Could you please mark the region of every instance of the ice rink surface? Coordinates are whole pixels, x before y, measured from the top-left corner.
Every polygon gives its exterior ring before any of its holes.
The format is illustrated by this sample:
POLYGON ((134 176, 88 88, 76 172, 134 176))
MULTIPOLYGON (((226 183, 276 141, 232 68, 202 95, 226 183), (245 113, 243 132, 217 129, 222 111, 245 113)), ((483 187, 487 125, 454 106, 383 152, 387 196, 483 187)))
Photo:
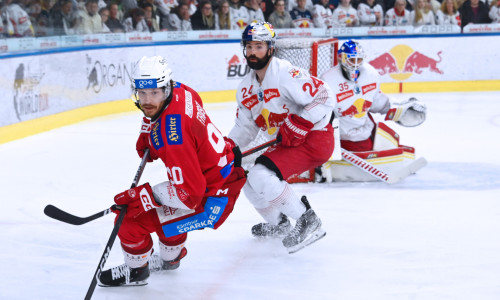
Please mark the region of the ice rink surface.
MULTIPOLYGON (((190 232, 187 244, 188 254, 177 271, 152 274, 146 287, 96 288, 93 299, 140 300, 156 299, 197 300, 327 299, 438 300, 500 300, 500 93, 478 92, 473 93, 405 94, 392 96, 402 100, 414 95, 428 105, 427 121, 417 128, 404 128, 394 124, 388 124, 401 135, 401 144, 416 147, 417 157, 425 157, 430 163, 415 175, 391 186, 381 182, 316 184, 298 184, 293 186, 297 193, 307 195, 313 208, 322 219, 327 234, 325 238, 297 253, 289 255, 278 240, 257 240, 250 235, 250 227, 262 219, 242 194, 233 213, 220 229, 190 232)), ((139 111, 94 119, 5 144, 0 145, 1 208, 0 213, 0 299, 83 299, 113 227, 113 216, 109 215, 80 226, 67 225, 43 215, 43 208, 49 203, 78 216, 88 216, 111 206, 114 195, 129 188, 140 161, 134 150, 141 117, 139 111)), ((207 112, 220 130, 226 135, 232 126, 235 113, 235 103, 206 105, 207 112)), ((146 166, 141 182, 159 183, 166 179, 163 164, 156 162, 146 166)), ((124 263, 117 239, 104 269, 124 263)))

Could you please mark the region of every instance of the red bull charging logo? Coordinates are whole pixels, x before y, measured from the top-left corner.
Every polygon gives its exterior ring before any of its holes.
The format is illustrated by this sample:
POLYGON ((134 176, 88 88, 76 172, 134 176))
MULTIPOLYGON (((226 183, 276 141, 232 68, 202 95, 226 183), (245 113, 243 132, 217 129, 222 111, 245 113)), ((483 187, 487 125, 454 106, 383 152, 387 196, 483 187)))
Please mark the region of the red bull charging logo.
POLYGON ((421 74, 424 72, 432 72, 440 74, 444 72, 436 66, 441 62, 441 55, 442 51, 436 52, 437 59, 417 51, 406 45, 397 45, 388 52, 382 54, 369 62, 382 76, 387 74, 392 78, 398 81, 402 81, 408 79, 414 74, 421 74))

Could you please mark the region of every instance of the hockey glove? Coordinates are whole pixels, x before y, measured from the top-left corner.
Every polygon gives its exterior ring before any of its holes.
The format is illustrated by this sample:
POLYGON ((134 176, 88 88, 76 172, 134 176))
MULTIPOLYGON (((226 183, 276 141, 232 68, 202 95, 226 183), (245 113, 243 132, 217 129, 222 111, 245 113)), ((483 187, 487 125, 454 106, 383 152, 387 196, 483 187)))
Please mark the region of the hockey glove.
POLYGON ((386 115, 385 120, 390 120, 394 121, 399 124, 406 127, 413 127, 417 126, 421 124, 425 121, 426 117, 426 105, 413 97, 408 100, 404 102, 400 103, 396 103, 397 106, 389 110, 386 115))
POLYGON ((148 162, 152 162, 154 160, 158 159, 158 156, 157 156, 151 151, 150 136, 151 127, 150 120, 146 118, 143 118, 139 137, 136 143, 136 149, 138 153, 138 155, 142 158, 146 149, 150 149, 149 154, 148 162))
POLYGON ((143 212, 148 211, 154 208, 160 207, 161 205, 157 203, 155 199, 150 185, 147 183, 142 185, 128 190, 118 194, 114 198, 114 200, 117 205, 127 205, 127 215, 131 216, 135 218, 136 217, 143 212))
POLYGON ((305 140, 307 135, 314 126, 311 122, 299 116, 294 114, 289 114, 285 121, 280 127, 278 136, 281 136, 281 144, 286 147, 296 147, 302 144, 305 140))

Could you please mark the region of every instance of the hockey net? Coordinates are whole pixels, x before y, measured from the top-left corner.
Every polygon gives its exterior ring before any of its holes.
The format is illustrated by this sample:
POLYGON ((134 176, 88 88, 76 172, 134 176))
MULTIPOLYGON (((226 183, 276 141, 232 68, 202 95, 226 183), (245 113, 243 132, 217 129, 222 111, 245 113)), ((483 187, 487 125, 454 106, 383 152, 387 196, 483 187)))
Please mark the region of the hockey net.
MULTIPOLYGON (((318 77, 337 64, 337 58, 336 54, 338 47, 338 40, 335 38, 326 39, 316 38, 285 38, 276 40, 275 56, 279 58, 287 60, 293 65, 308 70, 312 76, 318 77)), ((265 143, 274 138, 265 131, 259 131, 258 135, 249 145, 242 149, 244 151, 255 147, 265 143)), ((314 169, 299 175, 294 175, 286 180, 289 182, 305 182, 314 180, 314 169)), ((250 168, 258 157, 268 149, 265 149, 248 156, 243 159, 243 165, 245 169, 250 168)))

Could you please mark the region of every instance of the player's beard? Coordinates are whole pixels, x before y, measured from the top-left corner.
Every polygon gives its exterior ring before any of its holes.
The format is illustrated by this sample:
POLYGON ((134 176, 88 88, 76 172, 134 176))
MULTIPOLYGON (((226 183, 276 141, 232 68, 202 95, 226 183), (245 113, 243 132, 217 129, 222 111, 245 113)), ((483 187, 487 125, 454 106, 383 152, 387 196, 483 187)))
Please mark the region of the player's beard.
POLYGON ((258 58, 254 55, 248 56, 250 57, 245 57, 247 61, 248 66, 252 69, 257 70, 259 70, 265 67, 269 61, 271 57, 271 56, 266 54, 266 55, 264 58, 260 59, 258 58), (257 59, 257 61, 253 62, 248 59, 257 59))

